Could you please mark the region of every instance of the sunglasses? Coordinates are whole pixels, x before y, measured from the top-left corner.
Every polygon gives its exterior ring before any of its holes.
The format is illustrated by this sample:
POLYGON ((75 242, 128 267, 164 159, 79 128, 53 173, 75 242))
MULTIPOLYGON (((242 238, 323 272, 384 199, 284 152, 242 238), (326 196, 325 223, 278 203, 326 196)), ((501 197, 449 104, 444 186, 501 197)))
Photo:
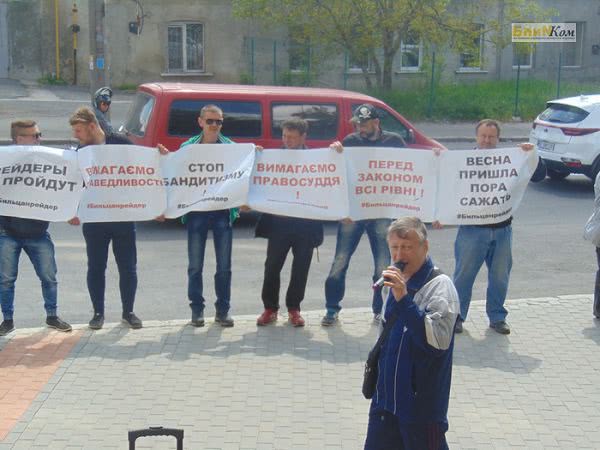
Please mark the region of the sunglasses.
POLYGON ((42 137, 42 133, 40 132, 41 133, 27 134, 21 134, 18 136, 25 137, 34 137, 36 139, 40 139, 42 137))
POLYGON ((223 124, 223 120, 221 119, 212 119, 208 118, 210 119, 205 119, 205 121, 208 125, 212 125, 215 124, 219 126, 222 126, 223 124))

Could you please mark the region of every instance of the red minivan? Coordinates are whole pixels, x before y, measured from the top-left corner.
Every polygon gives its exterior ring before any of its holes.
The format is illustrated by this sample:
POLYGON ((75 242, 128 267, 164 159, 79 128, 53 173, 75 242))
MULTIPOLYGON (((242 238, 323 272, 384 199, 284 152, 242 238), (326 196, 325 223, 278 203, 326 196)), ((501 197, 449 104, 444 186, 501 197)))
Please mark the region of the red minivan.
POLYGON ((134 100, 129 110, 123 129, 135 144, 151 147, 161 143, 171 150, 177 150, 183 141, 200 132, 197 120, 200 109, 207 104, 215 104, 224 111, 224 122, 222 133, 236 142, 251 142, 269 149, 281 147, 281 123, 290 118, 303 118, 309 122, 307 145, 312 148, 324 147, 336 140, 341 140, 354 131, 350 119, 355 108, 362 103, 371 103, 376 107, 380 116, 383 130, 399 133, 411 148, 444 148, 440 143, 425 136, 396 111, 378 99, 359 93, 344 90, 297 87, 180 83, 147 83, 139 86, 134 100))

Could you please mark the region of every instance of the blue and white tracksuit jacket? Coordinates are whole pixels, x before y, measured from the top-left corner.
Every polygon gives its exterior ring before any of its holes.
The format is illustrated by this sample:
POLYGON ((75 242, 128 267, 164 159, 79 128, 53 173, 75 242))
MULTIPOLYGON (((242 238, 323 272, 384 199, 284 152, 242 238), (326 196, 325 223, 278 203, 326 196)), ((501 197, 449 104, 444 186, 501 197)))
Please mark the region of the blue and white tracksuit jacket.
POLYGON ((425 263, 407 282, 408 294, 397 302, 391 292, 385 304, 384 318, 388 321, 392 314, 398 314, 398 318, 388 336, 379 357, 377 389, 372 401, 371 410, 384 409, 396 415, 401 423, 446 423, 450 389, 454 340, 454 326, 460 311, 458 296, 450 277, 442 274, 424 284, 434 267, 433 263, 428 256, 425 263))

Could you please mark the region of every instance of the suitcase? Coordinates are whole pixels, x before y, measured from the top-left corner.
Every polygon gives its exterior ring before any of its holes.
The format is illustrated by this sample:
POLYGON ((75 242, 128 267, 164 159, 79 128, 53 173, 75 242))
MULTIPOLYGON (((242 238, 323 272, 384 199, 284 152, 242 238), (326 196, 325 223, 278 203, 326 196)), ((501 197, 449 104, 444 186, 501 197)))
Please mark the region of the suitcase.
POLYGON ((146 429, 134 430, 128 432, 129 444, 129 450, 135 450, 135 444, 136 440, 140 437, 155 436, 172 436, 176 438, 177 442, 177 450, 183 450, 183 442, 184 430, 180 429, 164 428, 161 426, 159 427, 150 427, 146 429))

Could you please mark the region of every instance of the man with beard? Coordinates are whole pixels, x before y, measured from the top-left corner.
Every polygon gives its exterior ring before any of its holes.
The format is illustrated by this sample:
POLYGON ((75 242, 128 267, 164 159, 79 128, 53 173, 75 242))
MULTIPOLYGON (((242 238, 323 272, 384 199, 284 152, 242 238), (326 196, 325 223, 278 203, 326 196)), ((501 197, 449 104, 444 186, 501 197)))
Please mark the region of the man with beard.
MULTIPOLYGON (((387 218, 370 219, 354 221, 348 218, 341 221, 338 226, 335 256, 325 286, 326 307, 327 311, 321 322, 322 326, 332 326, 338 321, 338 314, 341 309, 340 303, 344 296, 346 275, 351 258, 357 247, 363 234, 367 233, 374 261, 373 281, 377 281, 383 270, 390 264, 390 254, 386 240, 387 232, 391 220, 387 218)), ((341 144, 338 140, 330 146, 340 152, 343 147, 407 147, 403 137, 395 133, 383 131, 381 127, 379 114, 376 108, 370 104, 362 104, 354 110, 352 121, 355 125, 357 131, 345 137, 341 144)), ((380 321, 383 302, 380 288, 373 291, 372 308, 375 322, 380 321)))

